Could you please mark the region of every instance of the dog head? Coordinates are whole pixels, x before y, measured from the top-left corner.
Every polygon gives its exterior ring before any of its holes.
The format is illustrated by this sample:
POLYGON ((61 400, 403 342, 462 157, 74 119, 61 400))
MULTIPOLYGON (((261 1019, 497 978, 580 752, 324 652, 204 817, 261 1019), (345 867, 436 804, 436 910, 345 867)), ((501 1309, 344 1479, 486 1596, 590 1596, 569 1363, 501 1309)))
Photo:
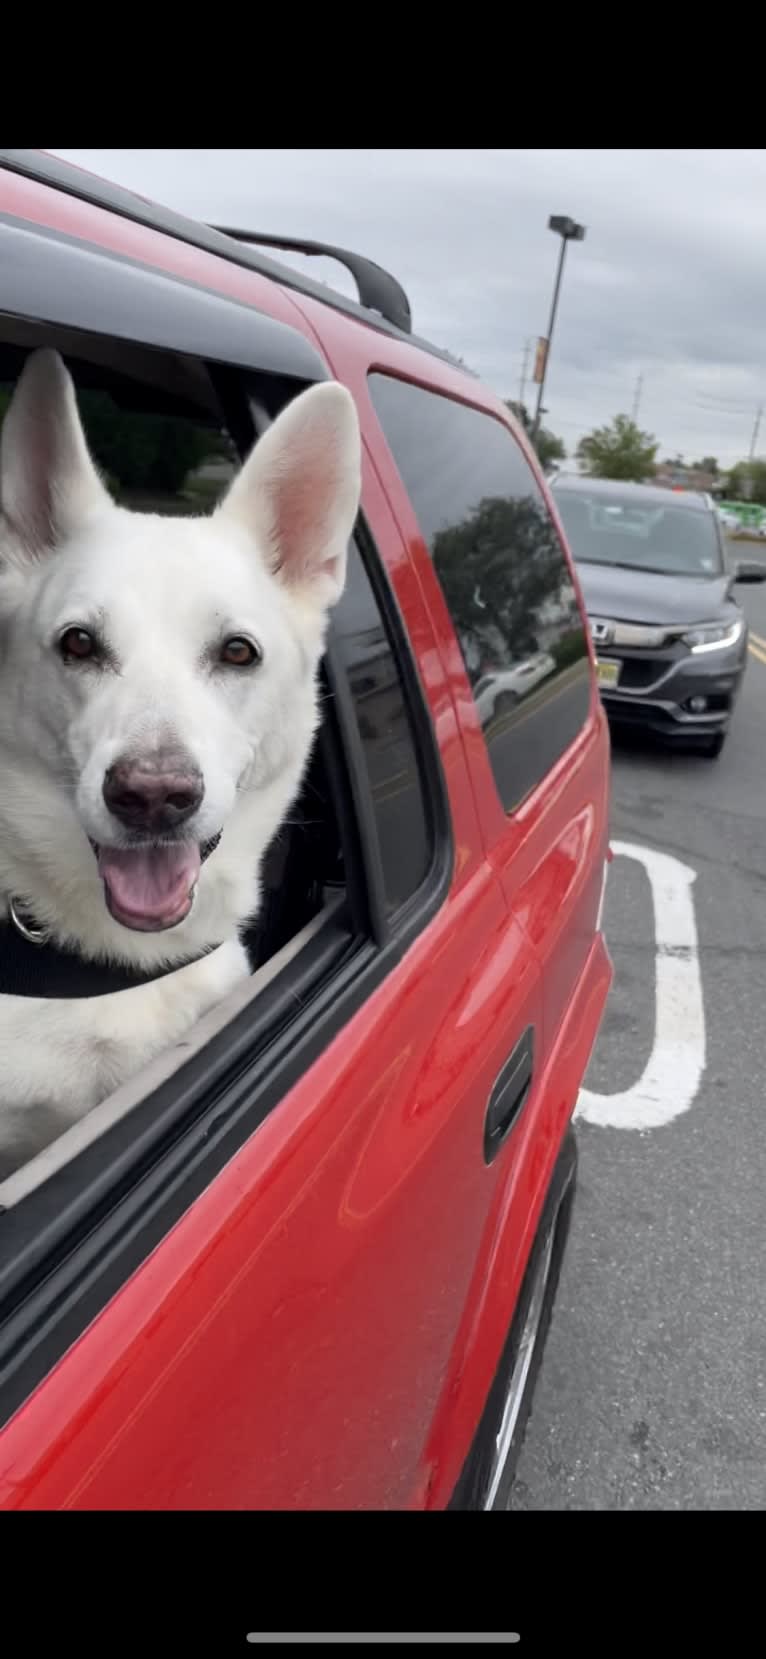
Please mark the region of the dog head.
MULTIPOLYGON (((5 753, 25 747, 44 786, 40 800, 66 800, 69 831, 73 815, 111 917, 124 928, 154 933, 175 927, 189 915, 205 854, 245 802, 265 801, 264 838, 269 839, 299 783, 318 720, 317 678, 329 611, 343 589, 347 548, 359 506, 361 445, 355 404, 338 383, 321 384, 296 397, 261 439, 209 518, 175 518, 129 511, 116 505, 102 484, 88 452, 70 376, 56 353, 42 350, 28 359, 5 418, 0 443, 0 622, 4 662, 0 735, 5 753)), ((52 823, 40 825, 52 861, 52 823)))

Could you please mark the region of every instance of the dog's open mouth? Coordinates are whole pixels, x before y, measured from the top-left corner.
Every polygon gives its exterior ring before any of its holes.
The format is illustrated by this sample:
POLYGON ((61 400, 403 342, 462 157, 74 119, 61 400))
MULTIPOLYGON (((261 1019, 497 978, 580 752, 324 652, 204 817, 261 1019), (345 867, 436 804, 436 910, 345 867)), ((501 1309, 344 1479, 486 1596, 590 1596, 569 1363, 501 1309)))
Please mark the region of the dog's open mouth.
POLYGON ((126 848, 94 846, 107 907, 114 919, 127 928, 142 931, 162 931, 176 926, 186 918, 192 907, 201 865, 201 851, 198 845, 186 841, 126 848))

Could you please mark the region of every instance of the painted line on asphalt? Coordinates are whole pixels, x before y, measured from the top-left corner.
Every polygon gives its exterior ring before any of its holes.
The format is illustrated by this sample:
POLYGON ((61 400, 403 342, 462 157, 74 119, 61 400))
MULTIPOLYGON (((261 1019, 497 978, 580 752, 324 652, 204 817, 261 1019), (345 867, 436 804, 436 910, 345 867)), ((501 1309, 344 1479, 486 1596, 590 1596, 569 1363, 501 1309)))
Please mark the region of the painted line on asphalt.
POLYGON ((748 649, 753 656, 762 663, 766 665, 766 650, 760 649, 758 645, 753 643, 751 638, 748 644, 748 649))
POLYGON ((631 1089, 606 1095, 582 1088, 574 1115, 593 1125, 645 1131, 663 1126, 690 1109, 698 1093, 706 1062, 706 1031, 696 923, 692 891, 697 872, 669 854, 619 840, 611 845, 615 857, 631 858, 641 863, 647 872, 651 886, 656 947, 655 962, 655 1025, 652 1052, 641 1076, 631 1089))
POLYGON ((752 628, 749 631, 749 637, 762 649, 766 652, 766 639, 761 638, 752 628))

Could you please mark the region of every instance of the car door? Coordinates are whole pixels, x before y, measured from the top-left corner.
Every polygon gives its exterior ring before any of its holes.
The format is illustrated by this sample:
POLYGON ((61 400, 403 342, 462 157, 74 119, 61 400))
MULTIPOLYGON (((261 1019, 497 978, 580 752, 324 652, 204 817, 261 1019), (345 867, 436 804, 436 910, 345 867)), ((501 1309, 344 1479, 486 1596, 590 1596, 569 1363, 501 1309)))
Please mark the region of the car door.
MULTIPOLYGON (((506 979, 507 1014, 495 1046, 491 1097, 499 1115, 495 1191, 487 1216, 475 1288, 469 1296, 432 1442, 437 1457, 461 1409, 487 1393, 498 1361, 557 1153, 585 1070, 610 981, 596 929, 606 847, 607 742, 585 630, 569 564, 542 490, 513 434, 495 409, 466 401, 484 396, 467 375, 408 346, 378 342, 371 335, 348 337, 322 321, 322 338, 334 369, 351 385, 360 408, 375 418, 370 432, 376 469, 392 506, 438 645, 468 768, 487 862, 497 873, 507 927, 524 932, 542 975, 535 1020, 521 1024, 512 1005, 513 983, 506 979), (501 685, 513 685, 518 696, 490 730, 483 730, 473 691, 493 668, 501 685)), ((434 1503, 449 1495, 436 1473, 431 1496, 434 1503)))

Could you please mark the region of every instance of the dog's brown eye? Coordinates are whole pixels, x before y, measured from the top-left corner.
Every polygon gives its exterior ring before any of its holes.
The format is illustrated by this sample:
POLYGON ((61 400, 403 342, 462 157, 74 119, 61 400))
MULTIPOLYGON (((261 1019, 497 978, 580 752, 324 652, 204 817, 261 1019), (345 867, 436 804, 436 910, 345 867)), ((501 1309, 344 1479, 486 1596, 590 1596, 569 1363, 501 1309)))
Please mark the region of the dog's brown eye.
POLYGON ((249 667, 260 661, 260 651, 254 643, 242 636, 234 636, 225 641, 221 649, 220 660, 224 665, 242 668, 249 667))
POLYGON ((64 660, 86 660, 95 656, 97 652, 97 643, 93 635, 86 630, 71 626, 61 637, 59 643, 59 648, 64 660))

